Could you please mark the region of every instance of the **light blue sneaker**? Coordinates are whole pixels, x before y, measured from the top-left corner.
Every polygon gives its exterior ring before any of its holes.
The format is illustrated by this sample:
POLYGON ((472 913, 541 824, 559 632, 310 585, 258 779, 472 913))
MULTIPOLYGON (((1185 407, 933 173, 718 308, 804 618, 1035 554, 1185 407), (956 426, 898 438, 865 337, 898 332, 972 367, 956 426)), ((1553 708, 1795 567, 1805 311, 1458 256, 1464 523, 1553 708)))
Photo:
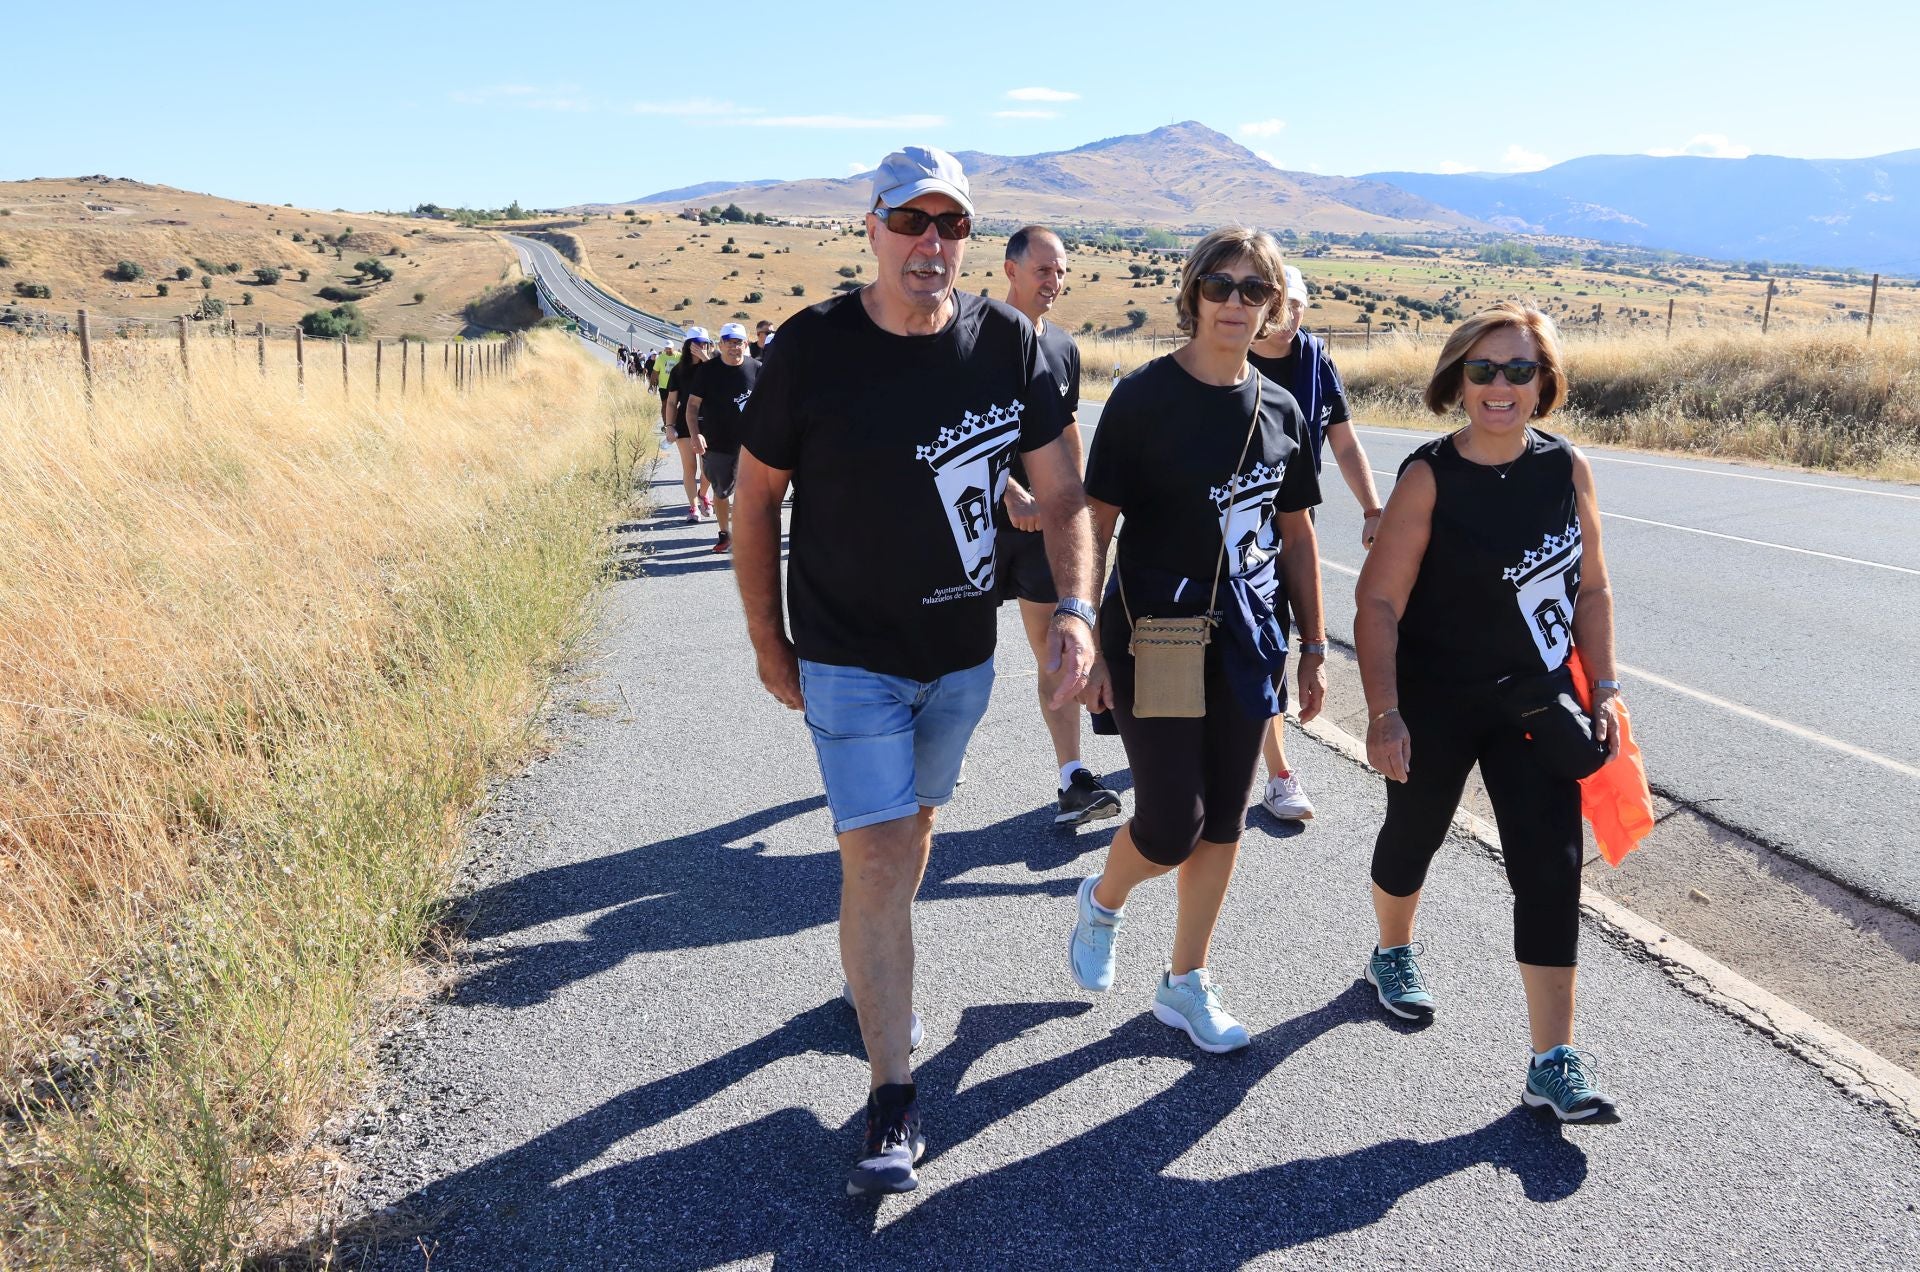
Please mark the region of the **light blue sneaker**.
POLYGON ((1169 966, 1163 973, 1154 999, 1153 1014, 1161 1022, 1184 1031, 1197 1047, 1216 1055, 1246 1047, 1251 1042, 1248 1030, 1227 1012, 1217 989, 1212 983, 1205 968, 1196 969, 1191 980, 1173 981, 1169 966))
POLYGON ((1096 909, 1092 894, 1101 876, 1084 879, 1077 893, 1078 916, 1070 940, 1070 970, 1076 984, 1089 991, 1102 992, 1110 988, 1114 974, 1114 942, 1124 920, 1124 912, 1114 912, 1110 917, 1096 909))
MULTIPOLYGON (((910 1028, 910 1050, 917 1050, 924 1042, 924 1029, 920 1014, 915 1010, 911 1013, 910 1028)), ((842 1000, 850 1007, 855 1008, 857 1018, 857 1009, 849 983, 843 981, 842 1000)))
POLYGON ((1540 1062, 1530 1062, 1522 1101, 1529 1107, 1550 1109, 1561 1122, 1617 1123, 1620 1119, 1617 1108, 1610 1098, 1597 1089, 1593 1080, 1597 1067, 1591 1055, 1566 1045, 1554 1047, 1540 1062))
POLYGON ((1369 958, 1364 978, 1376 987, 1378 1000, 1385 1009, 1399 1018, 1421 1022, 1430 1022, 1434 1015, 1434 999, 1425 986, 1415 955, 1423 951, 1423 947, 1412 944, 1382 950, 1376 946, 1369 958))

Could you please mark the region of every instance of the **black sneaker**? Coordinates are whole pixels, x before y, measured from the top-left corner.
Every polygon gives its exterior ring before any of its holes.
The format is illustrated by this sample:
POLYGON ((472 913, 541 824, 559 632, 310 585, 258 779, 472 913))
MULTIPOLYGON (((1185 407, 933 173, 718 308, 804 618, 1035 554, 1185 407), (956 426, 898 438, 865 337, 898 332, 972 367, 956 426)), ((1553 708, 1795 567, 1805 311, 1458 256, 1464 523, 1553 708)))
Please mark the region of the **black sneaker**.
POLYGON ((866 1131, 862 1157, 848 1175, 846 1188, 849 1196, 909 1192, 917 1188, 918 1181, 915 1166, 926 1150, 915 1101, 916 1087, 911 1083, 881 1085, 870 1094, 866 1117, 866 1131))
POLYGON ((1074 772, 1067 787, 1058 791, 1058 813, 1055 820, 1056 825, 1077 826, 1090 821, 1115 817, 1121 810, 1121 800, 1117 793, 1105 787, 1091 771, 1083 767, 1074 772))

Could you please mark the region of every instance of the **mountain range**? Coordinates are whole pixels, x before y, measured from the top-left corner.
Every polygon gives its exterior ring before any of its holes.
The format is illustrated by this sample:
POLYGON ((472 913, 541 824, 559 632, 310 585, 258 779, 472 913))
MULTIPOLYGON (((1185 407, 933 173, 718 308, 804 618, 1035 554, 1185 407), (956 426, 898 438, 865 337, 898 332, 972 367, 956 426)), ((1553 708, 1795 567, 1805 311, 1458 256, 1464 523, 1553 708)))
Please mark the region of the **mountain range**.
MULTIPOLYGON (((1150 225, 1190 229, 1237 222, 1332 233, 1526 233, 1564 236, 1741 261, 1760 259, 1920 274, 1920 149, 1854 160, 1625 155, 1580 157, 1536 172, 1445 174, 1379 171, 1355 178, 1282 170, 1224 134, 1188 120, 1143 133, 1109 138, 1068 150, 1017 157, 961 151, 978 212, 989 220, 1150 225)), ((633 205, 670 206, 735 202, 755 211, 784 215, 848 215, 864 206, 872 173, 839 178, 705 182, 635 198, 633 205)))

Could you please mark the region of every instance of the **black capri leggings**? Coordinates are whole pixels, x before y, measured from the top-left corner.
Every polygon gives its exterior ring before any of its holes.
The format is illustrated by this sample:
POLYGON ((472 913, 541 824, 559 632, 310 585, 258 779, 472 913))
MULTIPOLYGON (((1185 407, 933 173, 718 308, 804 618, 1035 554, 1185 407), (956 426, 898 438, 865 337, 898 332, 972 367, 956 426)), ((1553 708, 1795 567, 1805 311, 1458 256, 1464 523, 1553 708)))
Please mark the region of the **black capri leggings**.
POLYGON ((1401 677, 1399 710, 1411 737, 1411 766, 1407 783, 1387 781, 1387 813, 1372 857, 1372 880, 1389 895, 1404 897, 1422 889, 1431 860, 1446 836, 1472 765, 1478 761, 1499 830, 1507 875, 1514 894, 1514 953, 1519 962, 1547 966, 1574 966, 1577 962, 1582 839, 1579 782, 1547 772, 1539 765, 1522 731, 1504 718, 1490 689, 1425 685, 1401 677))
POLYGON ((1148 861, 1172 868, 1188 860, 1200 840, 1217 843, 1237 842, 1242 832, 1249 795, 1258 767, 1267 720, 1247 713, 1223 673, 1219 636, 1215 637, 1206 656, 1206 715, 1198 718, 1139 718, 1134 715, 1134 659, 1123 650, 1106 650, 1116 700, 1113 714, 1130 763, 1136 808, 1129 826, 1133 843, 1148 861))

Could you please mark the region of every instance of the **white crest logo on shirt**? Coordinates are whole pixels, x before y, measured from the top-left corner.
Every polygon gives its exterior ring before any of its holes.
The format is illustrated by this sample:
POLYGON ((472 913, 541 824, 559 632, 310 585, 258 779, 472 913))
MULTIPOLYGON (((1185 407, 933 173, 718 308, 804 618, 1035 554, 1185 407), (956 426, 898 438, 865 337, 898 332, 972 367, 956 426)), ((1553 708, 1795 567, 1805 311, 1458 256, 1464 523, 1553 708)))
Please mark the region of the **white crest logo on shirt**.
POLYGON ((752 394, 752 390, 750 389, 735 397, 733 400, 737 410, 744 411, 745 408, 752 394))
POLYGON ((995 531, 993 509, 1003 495, 1024 404, 1016 401, 1003 406, 992 406, 983 416, 964 411, 959 427, 942 428, 934 444, 917 446, 915 454, 932 468, 957 551, 969 580, 978 591, 991 591, 995 581, 995 531))
POLYGON ((1583 543, 1577 519, 1560 534, 1548 533, 1539 548, 1527 551, 1518 564, 1503 570, 1503 578, 1515 587, 1517 605, 1546 670, 1555 671, 1566 661, 1573 644, 1571 596, 1578 590, 1583 543))
POLYGON ((1250 578, 1255 591, 1271 603, 1277 581, 1278 527, 1271 510, 1285 473, 1285 463, 1277 468, 1259 461, 1248 472, 1234 475, 1227 484, 1210 488, 1209 494, 1220 513, 1222 528, 1231 555, 1230 574, 1250 578))

